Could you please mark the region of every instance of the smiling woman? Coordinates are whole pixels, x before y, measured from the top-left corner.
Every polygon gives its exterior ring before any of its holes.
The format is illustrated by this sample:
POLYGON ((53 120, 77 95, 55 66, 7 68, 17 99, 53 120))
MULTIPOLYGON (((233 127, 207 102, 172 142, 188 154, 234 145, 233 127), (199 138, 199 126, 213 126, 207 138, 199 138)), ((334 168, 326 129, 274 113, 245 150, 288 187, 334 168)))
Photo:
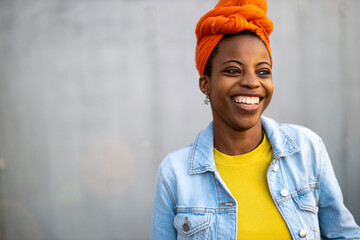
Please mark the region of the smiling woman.
POLYGON ((170 154, 164 159, 159 168, 154 199, 152 226, 152 239, 160 240, 179 239, 314 239, 360 239, 360 230, 351 214, 343 204, 342 195, 324 145, 319 137, 313 132, 305 127, 278 123, 261 115, 270 103, 274 90, 272 80, 272 60, 268 37, 272 31, 273 27, 271 20, 266 17, 267 6, 265 0, 221 0, 218 4, 201 18, 196 29, 197 40, 196 63, 200 75, 199 82, 200 89, 211 103, 213 122, 206 129, 199 133, 194 142, 188 146, 170 154))
MULTIPOLYGON (((242 32, 240 34, 223 39, 217 46, 218 50, 216 55, 212 60, 211 67, 212 71, 210 76, 204 75, 200 77, 200 87, 202 92, 209 95, 212 108, 212 112, 214 120, 214 147, 220 151, 233 155, 239 155, 253 150, 262 140, 261 122, 260 118, 262 114, 271 101, 273 90, 271 71, 271 61, 270 56, 266 48, 261 39, 242 32), (252 141, 245 145, 230 139, 222 133, 230 131, 234 131, 235 134, 240 133, 245 133, 252 136, 252 141)), ((239 137, 240 141, 247 138, 239 137)))

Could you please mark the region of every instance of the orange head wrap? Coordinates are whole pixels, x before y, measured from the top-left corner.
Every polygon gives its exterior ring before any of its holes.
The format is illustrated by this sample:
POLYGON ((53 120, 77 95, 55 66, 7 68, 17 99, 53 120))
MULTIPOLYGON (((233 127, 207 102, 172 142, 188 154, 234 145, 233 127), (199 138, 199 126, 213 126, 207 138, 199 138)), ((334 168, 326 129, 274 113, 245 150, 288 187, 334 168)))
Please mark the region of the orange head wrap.
POLYGON ((255 32, 263 41, 271 57, 271 50, 269 44, 269 36, 273 29, 273 24, 271 20, 266 17, 267 7, 266 0, 220 0, 214 9, 205 14, 199 21, 196 27, 197 44, 196 49, 196 64, 199 74, 204 76, 204 70, 207 62, 213 50, 223 37, 226 34, 231 34, 238 33, 244 30, 250 30, 255 32))

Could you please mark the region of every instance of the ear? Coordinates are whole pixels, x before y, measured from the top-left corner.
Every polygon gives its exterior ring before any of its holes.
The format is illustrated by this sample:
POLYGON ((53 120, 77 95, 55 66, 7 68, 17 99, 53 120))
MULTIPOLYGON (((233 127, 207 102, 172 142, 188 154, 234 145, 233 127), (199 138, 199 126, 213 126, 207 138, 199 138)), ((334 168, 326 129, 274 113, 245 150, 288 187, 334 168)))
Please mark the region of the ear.
POLYGON ((201 75, 199 79, 199 87, 201 91, 203 94, 208 93, 209 95, 210 91, 210 79, 209 77, 205 75, 201 75))

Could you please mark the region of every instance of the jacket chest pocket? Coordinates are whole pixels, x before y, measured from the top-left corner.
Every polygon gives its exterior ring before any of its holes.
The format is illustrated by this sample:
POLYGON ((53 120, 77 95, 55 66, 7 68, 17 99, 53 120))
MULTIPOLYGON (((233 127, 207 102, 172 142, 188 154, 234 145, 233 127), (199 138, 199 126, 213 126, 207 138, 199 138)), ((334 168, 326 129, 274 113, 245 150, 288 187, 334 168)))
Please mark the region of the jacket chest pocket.
POLYGON ((302 216, 302 222, 308 226, 308 229, 315 235, 312 237, 309 236, 308 240, 309 239, 320 239, 319 229, 318 216, 317 217, 318 209, 317 202, 315 197, 310 189, 309 190, 309 191, 305 193, 294 198, 293 199, 297 207, 300 211, 300 215, 302 216))
POLYGON ((205 240, 209 238, 209 233, 212 220, 212 213, 178 213, 174 219, 174 226, 177 230, 178 234, 178 238, 176 239, 183 240, 205 240))
POLYGON ((314 214, 317 214, 318 211, 317 202, 311 190, 310 191, 302 195, 300 195, 294 198, 294 200, 296 203, 299 209, 305 211, 310 212, 314 214))

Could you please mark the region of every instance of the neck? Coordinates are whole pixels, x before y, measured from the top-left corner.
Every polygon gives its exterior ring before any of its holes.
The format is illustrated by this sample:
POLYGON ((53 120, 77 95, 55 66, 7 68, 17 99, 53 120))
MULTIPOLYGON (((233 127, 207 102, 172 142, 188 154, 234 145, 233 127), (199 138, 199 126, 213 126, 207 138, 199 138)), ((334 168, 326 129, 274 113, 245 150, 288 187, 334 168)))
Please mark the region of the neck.
POLYGON ((249 129, 240 130, 236 130, 227 125, 220 124, 214 123, 214 147, 219 151, 225 154, 230 155, 239 155, 244 154, 250 152, 256 148, 261 142, 263 138, 263 135, 261 121, 260 119, 259 122, 253 127, 249 129))

